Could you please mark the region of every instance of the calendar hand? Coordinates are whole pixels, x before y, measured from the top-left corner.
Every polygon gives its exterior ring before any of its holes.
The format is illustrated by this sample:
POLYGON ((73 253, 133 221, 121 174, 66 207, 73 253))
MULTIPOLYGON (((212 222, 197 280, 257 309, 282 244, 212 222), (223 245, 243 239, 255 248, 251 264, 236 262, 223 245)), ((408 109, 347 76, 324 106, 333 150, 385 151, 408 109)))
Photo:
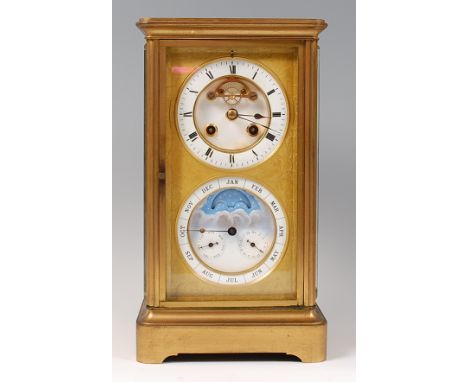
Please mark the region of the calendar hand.
POLYGON ((228 232, 228 230, 210 230, 202 228, 198 229, 188 229, 185 231, 196 232, 204 233, 207 232, 228 232))
POLYGON ((237 231, 238 230, 234 227, 231 227, 226 230, 208 230, 204 228, 196 229, 188 229, 185 231, 198 232, 202 233, 209 232, 225 232, 232 236, 236 235, 237 231))
POLYGON ((249 246, 253 247, 263 254, 264 252, 264 251, 257 247, 255 243, 250 241, 251 240, 247 240, 247 242, 251 245, 249 246))
POLYGON ((218 242, 212 243, 211 242, 207 245, 201 246, 199 246, 199 249, 202 249, 206 247, 210 247, 210 248, 214 246, 214 245, 218 245, 219 244, 218 242))

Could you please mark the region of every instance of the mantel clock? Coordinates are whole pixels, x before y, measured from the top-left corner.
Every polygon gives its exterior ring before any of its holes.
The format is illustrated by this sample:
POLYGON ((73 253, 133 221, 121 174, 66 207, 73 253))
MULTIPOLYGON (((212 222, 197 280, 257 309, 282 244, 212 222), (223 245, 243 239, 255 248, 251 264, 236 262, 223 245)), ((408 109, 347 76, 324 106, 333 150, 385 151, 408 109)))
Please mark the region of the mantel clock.
POLYGON ((317 180, 318 35, 328 25, 322 20, 264 19, 167 19, 141 18, 137 24, 146 37, 145 52, 145 296, 137 321, 137 360, 146 363, 160 363, 169 356, 186 353, 284 353, 294 355, 306 362, 322 361, 326 356, 326 321, 316 302, 317 180))

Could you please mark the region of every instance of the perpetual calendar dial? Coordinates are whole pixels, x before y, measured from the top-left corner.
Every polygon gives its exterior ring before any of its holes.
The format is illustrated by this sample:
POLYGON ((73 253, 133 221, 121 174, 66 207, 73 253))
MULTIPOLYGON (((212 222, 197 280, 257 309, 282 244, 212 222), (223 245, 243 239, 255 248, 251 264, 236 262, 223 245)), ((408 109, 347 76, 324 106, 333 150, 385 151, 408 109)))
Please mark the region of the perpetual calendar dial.
POLYGON ((181 206, 177 222, 177 235, 180 251, 187 264, 197 276, 203 280, 225 285, 242 285, 262 280, 278 265, 285 251, 287 240, 287 222, 286 215, 279 201, 274 194, 262 185, 249 179, 237 177, 213 179, 202 185, 191 194, 181 206))
POLYGON ((195 157, 210 165, 225 169, 234 169, 245 168, 258 164, 270 156, 278 148, 285 136, 288 125, 288 105, 285 93, 273 74, 260 65, 247 59, 228 57, 209 62, 196 70, 187 78, 179 95, 176 107, 176 119, 179 132, 184 144, 195 157))

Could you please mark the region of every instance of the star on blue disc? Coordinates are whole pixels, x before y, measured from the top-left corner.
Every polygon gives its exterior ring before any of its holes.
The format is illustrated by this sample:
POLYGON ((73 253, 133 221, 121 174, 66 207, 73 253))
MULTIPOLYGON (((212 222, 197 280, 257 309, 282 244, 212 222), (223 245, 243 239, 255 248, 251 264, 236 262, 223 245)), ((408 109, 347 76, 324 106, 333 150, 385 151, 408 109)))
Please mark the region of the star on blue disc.
POLYGON ((233 188, 228 188, 209 195, 201 209, 207 214, 214 214, 220 211, 225 211, 232 212, 239 209, 243 210, 248 214, 255 210, 260 210, 261 208, 255 196, 252 195, 242 190, 233 188))

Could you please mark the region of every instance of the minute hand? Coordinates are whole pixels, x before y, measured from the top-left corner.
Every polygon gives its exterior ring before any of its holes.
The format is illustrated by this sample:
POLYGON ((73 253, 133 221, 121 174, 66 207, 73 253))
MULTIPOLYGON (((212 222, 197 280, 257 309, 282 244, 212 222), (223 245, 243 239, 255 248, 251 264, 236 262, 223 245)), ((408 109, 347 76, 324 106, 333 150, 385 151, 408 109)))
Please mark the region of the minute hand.
POLYGON ((238 118, 245 120, 254 124, 257 124, 262 126, 273 131, 276 131, 272 129, 268 126, 255 121, 253 121, 251 120, 238 115, 238 118))

